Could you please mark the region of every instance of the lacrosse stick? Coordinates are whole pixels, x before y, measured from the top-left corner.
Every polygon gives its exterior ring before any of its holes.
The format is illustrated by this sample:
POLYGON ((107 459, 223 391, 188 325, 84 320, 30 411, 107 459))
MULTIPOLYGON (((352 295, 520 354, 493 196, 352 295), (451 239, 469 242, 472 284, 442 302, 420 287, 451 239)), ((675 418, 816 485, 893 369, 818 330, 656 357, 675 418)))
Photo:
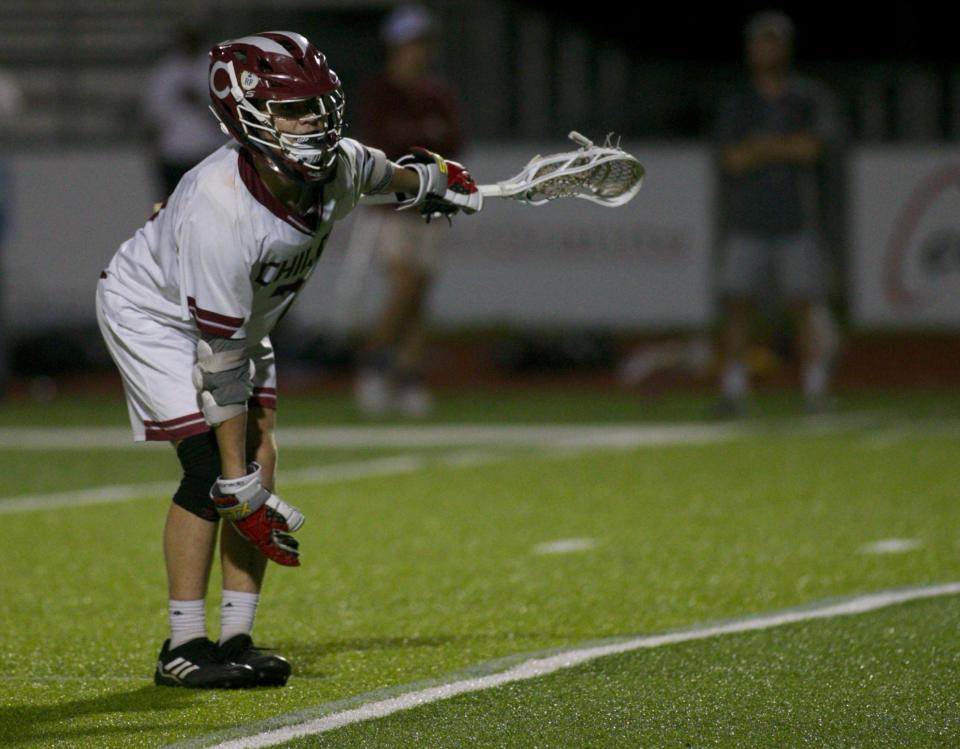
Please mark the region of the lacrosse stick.
MULTIPOLYGON (((493 184, 479 185, 478 189, 484 197, 509 198, 533 205, 540 205, 558 198, 576 197, 609 207, 615 207, 627 203, 641 188, 645 171, 637 159, 620 148, 619 143, 614 145, 609 134, 603 146, 598 146, 575 130, 568 137, 581 147, 575 151, 534 157, 521 172, 509 179, 493 184)), ((393 195, 376 195, 363 198, 365 203, 388 203, 394 200, 393 195)), ((458 203, 455 195, 450 202, 458 203)))

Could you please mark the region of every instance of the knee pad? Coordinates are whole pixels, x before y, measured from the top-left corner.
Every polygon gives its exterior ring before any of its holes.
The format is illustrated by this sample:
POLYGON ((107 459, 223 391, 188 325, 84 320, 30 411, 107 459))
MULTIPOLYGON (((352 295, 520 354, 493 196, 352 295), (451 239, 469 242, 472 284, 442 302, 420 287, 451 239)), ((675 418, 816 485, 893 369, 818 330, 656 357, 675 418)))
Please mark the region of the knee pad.
POLYGON ((210 497, 210 489, 221 473, 219 451, 213 430, 183 439, 177 448, 177 455, 183 470, 181 482, 173 497, 173 502, 199 517, 212 522, 219 521, 219 515, 213 502, 210 497))

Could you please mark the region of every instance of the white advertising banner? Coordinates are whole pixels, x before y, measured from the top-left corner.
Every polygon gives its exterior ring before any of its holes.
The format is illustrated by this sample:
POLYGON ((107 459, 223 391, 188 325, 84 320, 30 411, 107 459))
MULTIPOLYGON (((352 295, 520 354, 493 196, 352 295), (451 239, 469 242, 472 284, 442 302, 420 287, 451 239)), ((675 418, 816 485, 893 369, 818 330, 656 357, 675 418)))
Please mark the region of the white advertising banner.
POLYGON ((960 327, 960 147, 870 147, 858 149, 851 157, 851 228, 852 249, 849 282, 853 322, 860 327, 905 328, 960 327))
MULTIPOLYGON (((648 169, 643 190, 625 207, 610 208, 571 198, 540 206, 529 206, 506 200, 489 199, 480 215, 453 217, 431 301, 432 320, 445 327, 503 324, 546 326, 597 326, 652 329, 698 328, 712 321, 711 258, 713 239, 713 177, 709 151, 701 146, 670 146, 635 143, 625 145, 648 169)), ((383 283, 377 264, 355 255, 364 252, 363 214, 335 231, 313 285, 315 291, 298 300, 291 313, 302 325, 325 327, 330 320, 368 320, 382 300, 383 283), (366 268, 365 277, 355 269, 366 268)), ((534 154, 571 149, 571 143, 477 147, 463 159, 479 182, 493 182, 518 172, 534 154)))
MULTIPOLYGON (((564 200, 538 207, 491 199, 479 216, 456 216, 449 228, 431 301, 431 316, 439 326, 456 327, 499 324, 520 325, 603 326, 652 329, 696 328, 711 322, 710 261, 713 238, 713 180, 709 152, 704 147, 632 143, 627 146, 648 168, 644 189, 626 207, 608 208, 579 200, 564 200)), ((3 257, 5 324, 14 329, 95 323, 93 298, 98 275, 115 251, 150 215, 154 190, 147 156, 138 149, 60 149, 48 152, 25 152, 13 155, 14 209, 3 257)), ((383 302, 384 283, 361 220, 352 217, 336 227, 317 270, 290 313, 293 322, 310 329, 342 328, 369 322, 383 302)), ((572 149, 572 144, 563 142, 479 146, 463 158, 480 182, 493 182, 518 172, 534 153, 572 149)))
POLYGON ((119 246, 149 218, 157 192, 148 162, 141 149, 123 148, 69 149, 17 153, 10 160, 12 175, 12 210, 2 251, 4 324, 13 330, 95 324, 94 296, 99 275, 119 246))

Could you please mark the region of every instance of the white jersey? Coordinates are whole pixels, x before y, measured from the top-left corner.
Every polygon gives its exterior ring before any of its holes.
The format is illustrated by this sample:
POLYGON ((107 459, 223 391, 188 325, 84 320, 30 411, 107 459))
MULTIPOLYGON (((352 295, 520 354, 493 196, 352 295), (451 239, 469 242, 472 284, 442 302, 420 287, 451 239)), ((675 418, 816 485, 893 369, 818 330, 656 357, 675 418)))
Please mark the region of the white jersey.
POLYGON ((104 288, 126 299, 152 317, 168 321, 171 325, 224 337, 257 341, 267 335, 285 312, 315 268, 334 222, 353 210, 364 193, 374 192, 388 181, 392 171, 383 153, 348 138, 340 141, 336 178, 322 187, 316 210, 302 217, 294 214, 270 193, 255 170, 251 154, 234 143, 224 145, 186 174, 167 202, 134 236, 122 245, 105 271, 104 288))
POLYGON ((97 293, 97 314, 102 335, 123 379, 135 440, 180 440, 211 429, 202 414, 191 376, 201 333, 246 341, 246 351, 254 366, 251 406, 277 409, 276 368, 268 335, 315 268, 334 222, 354 208, 364 193, 377 191, 389 181, 393 168, 381 152, 347 139, 340 141, 336 178, 323 187, 316 209, 303 216, 294 215, 271 194, 259 178, 249 153, 233 143, 222 147, 185 175, 165 206, 120 248, 101 277, 97 293))

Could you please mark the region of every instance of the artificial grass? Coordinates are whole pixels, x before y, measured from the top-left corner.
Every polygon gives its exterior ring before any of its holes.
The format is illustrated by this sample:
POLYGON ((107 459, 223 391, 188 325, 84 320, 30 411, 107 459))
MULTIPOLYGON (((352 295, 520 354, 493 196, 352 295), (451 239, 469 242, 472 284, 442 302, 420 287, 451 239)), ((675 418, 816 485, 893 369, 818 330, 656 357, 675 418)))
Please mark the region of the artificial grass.
POLYGON ((447 746, 494 747, 623 747, 656 746, 695 747, 956 746, 960 733, 960 650, 954 645, 960 624, 960 603, 956 598, 910 603, 863 615, 825 620, 608 657, 549 676, 466 695, 284 744, 288 747, 408 747, 447 746))
MULTIPOLYGON (((558 456, 532 456, 473 467, 431 468, 407 475, 292 488, 284 495, 309 517, 300 535, 305 565, 297 570, 271 569, 255 635, 290 656, 297 671, 288 688, 227 694, 155 688, 148 681, 165 629, 165 592, 159 538, 165 503, 130 503, 7 515, 0 529, 5 561, 0 593, 0 741, 13 746, 156 746, 377 689, 449 673, 492 658, 611 636, 664 630, 857 592, 960 578, 956 451, 950 440, 908 432, 891 441, 876 441, 868 430, 833 435, 769 434, 720 443, 558 456), (890 537, 916 538, 922 547, 901 555, 877 556, 860 553, 863 543, 890 537), (585 536, 597 544, 583 553, 541 556, 532 552, 542 542, 585 536)), ((47 452, 23 451, 23 470, 57 473, 61 463, 47 452)), ((94 452, 84 456, 106 478, 128 453, 94 452)), ((735 679, 718 684, 717 700, 732 700, 742 688, 735 679)), ((804 689, 813 705, 824 698, 804 689)))

